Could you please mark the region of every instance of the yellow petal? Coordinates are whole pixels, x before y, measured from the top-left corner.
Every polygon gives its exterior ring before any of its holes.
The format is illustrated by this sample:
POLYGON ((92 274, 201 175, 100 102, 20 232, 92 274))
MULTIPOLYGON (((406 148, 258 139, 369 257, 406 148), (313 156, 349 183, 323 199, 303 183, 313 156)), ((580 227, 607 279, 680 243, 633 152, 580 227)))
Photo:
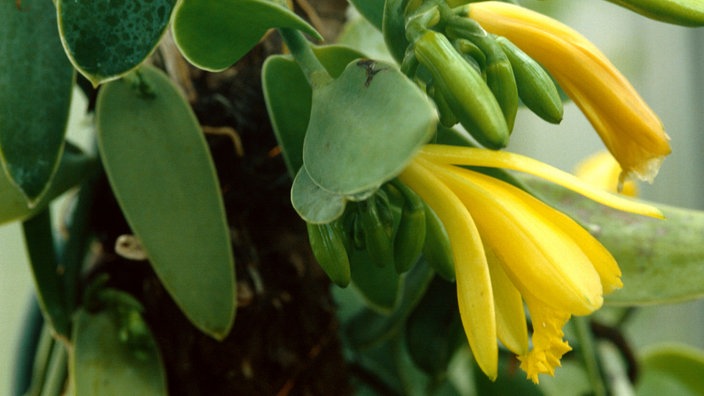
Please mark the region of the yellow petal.
POLYGON ((581 109, 597 131, 607 147, 611 151, 627 174, 632 173, 645 180, 651 181, 656 175, 663 158, 670 153, 669 139, 658 117, 647 105, 628 81, 594 45, 576 31, 553 19, 522 7, 501 2, 489 1, 469 5, 469 16, 478 22, 489 32, 506 37, 550 71, 560 85, 581 109))
POLYGON ((601 151, 590 156, 579 163, 574 173, 577 177, 593 187, 613 193, 617 193, 620 187, 620 193, 624 195, 634 197, 638 195, 638 185, 632 180, 628 180, 622 181, 621 174, 622 171, 618 163, 608 151, 601 151))
POLYGON ((449 166, 440 166, 424 161, 423 165, 428 167, 451 188, 470 210, 481 233, 484 243, 492 247, 509 277, 523 295, 530 293, 544 303, 557 309, 582 315, 588 314, 599 308, 603 303, 601 282, 598 275, 587 256, 573 239, 535 209, 540 206, 549 207, 525 192, 496 179, 467 170, 449 166))
POLYGON ((498 369, 498 353, 495 314, 492 289, 488 266, 479 234, 474 222, 468 211, 451 190, 414 160, 398 178, 416 192, 435 212, 443 223, 449 236, 455 264, 456 280, 459 307, 464 329, 474 356, 480 368, 492 380, 496 378, 498 369))
POLYGON ((531 316, 532 326, 533 324, 532 346, 531 350, 526 354, 519 356, 521 363, 520 367, 526 372, 528 378, 537 384, 539 381, 538 374, 545 374, 554 375, 554 369, 560 366, 560 360, 563 355, 572 349, 567 342, 563 340, 563 333, 562 328, 570 317, 569 313, 554 310, 538 302, 530 297, 526 297, 526 303, 531 316))
POLYGON ((498 337, 504 345, 508 349, 517 355, 522 355, 528 353, 528 338, 527 327, 523 303, 520 293, 505 273, 496 255, 491 247, 485 245, 485 250, 491 278, 496 312, 497 330, 498 337))
POLYGON ((528 157, 513 153, 474 148, 444 145, 425 145, 420 152, 420 157, 439 163, 474 166, 504 168, 523 172, 540 177, 574 191, 584 196, 609 207, 627 212, 658 218, 663 218, 662 213, 655 207, 612 194, 592 187, 575 176, 528 157))

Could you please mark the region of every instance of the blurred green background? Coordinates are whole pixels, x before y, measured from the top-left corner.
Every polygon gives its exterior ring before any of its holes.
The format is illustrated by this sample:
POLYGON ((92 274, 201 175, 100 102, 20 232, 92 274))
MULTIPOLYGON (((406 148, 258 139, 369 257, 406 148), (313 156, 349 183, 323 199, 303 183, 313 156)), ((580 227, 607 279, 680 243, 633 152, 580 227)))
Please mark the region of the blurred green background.
MULTIPOLYGON (((704 63, 704 29, 683 28, 648 20, 604 1, 563 0, 527 1, 523 4, 550 14, 567 23, 594 42, 630 80, 663 121, 672 140, 673 153, 665 162, 654 185, 641 185, 642 196, 647 199, 688 208, 704 209, 704 134, 699 126, 704 125, 704 77, 701 70, 704 63)), ((16 344, 20 335, 22 319, 31 295, 32 285, 19 224, 0 225, 0 336, 0 394, 8 394, 16 344)), ((563 123, 558 127, 547 124, 528 112, 520 112, 509 150, 528 154, 565 170, 571 171, 579 160, 603 148, 596 134, 577 108, 568 104, 563 123)), ((667 341, 681 342, 704 349, 704 302, 697 301, 665 306, 646 307, 639 310, 628 326, 630 339, 637 348, 667 341)), ((86 121, 73 119, 70 134, 73 140, 86 147, 86 121)), ((74 107, 81 112, 86 103, 74 99, 74 107)))

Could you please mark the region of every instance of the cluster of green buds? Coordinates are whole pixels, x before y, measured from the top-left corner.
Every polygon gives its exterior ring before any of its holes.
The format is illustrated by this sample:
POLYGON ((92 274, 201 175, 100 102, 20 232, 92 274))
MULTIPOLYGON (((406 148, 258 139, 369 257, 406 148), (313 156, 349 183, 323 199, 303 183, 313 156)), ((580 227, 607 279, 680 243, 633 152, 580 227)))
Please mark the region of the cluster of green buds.
POLYGON ((535 61, 505 38, 487 33, 479 24, 467 17, 462 8, 453 9, 444 1, 387 0, 384 11, 383 30, 386 43, 392 54, 401 64, 402 71, 417 82, 436 103, 442 126, 451 127, 459 123, 482 145, 488 148, 498 149, 506 146, 513 127, 520 100, 533 112, 548 122, 560 123, 563 113, 562 103, 557 89, 550 75, 535 61))
POLYGON ((385 184, 370 197, 362 201, 348 203, 343 215, 334 221, 326 224, 307 223, 310 245, 315 256, 321 266, 333 282, 342 287, 347 286, 351 279, 351 269, 357 260, 367 260, 379 267, 393 266, 398 274, 403 274, 412 268, 422 253, 431 267, 443 277, 454 280, 454 268, 449 239, 446 230, 438 217, 415 192, 395 178, 390 182, 385 184))

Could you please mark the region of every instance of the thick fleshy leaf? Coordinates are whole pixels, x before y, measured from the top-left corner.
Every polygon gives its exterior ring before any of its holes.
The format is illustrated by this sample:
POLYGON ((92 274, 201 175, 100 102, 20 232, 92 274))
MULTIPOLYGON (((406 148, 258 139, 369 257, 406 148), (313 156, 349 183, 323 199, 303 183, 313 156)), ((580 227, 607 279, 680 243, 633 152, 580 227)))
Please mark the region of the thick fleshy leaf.
POLYGON ((110 300, 99 312, 91 312, 85 309, 79 310, 75 318, 72 343, 73 349, 69 363, 70 376, 76 396, 86 396, 97 395, 114 396, 123 395, 156 396, 168 394, 164 369, 155 340, 140 313, 142 308, 126 293, 110 290, 110 300))
POLYGON ((425 94, 393 65, 366 59, 352 61, 337 79, 313 91, 311 116, 303 147, 304 165, 314 182, 324 189, 342 195, 351 195, 376 188, 399 173, 408 164, 415 153, 433 134, 438 120, 437 112, 425 94))
POLYGON ((186 58, 194 65, 204 70, 221 71, 235 63, 258 43, 262 36, 271 28, 291 28, 300 30, 317 38, 322 38, 316 30, 290 10, 281 6, 275 2, 263 0, 184 0, 179 3, 174 11, 173 26, 174 40, 186 58))
POLYGON ((65 50, 75 67, 89 80, 95 85, 117 78, 136 68, 152 53, 166 29, 176 0, 135 0, 125 1, 103 0, 57 0, 60 33, 65 50))
MULTIPOLYGON (((262 80, 263 90, 268 112, 279 144, 290 175, 294 177, 303 165, 302 153, 304 138, 310 115, 312 92, 304 75, 297 63, 290 56, 277 55, 267 58, 262 70, 262 80)), ((364 55, 343 45, 317 47, 313 49, 316 56, 333 78, 340 75, 349 62, 364 55)))
POLYGON ((219 340, 226 336, 234 320, 235 300, 233 259, 225 214, 214 166, 210 157, 207 145, 192 110, 176 88, 162 72, 149 66, 138 71, 134 81, 120 80, 109 83, 101 90, 96 108, 99 148, 110 183, 130 226, 141 241, 158 276, 177 304, 194 325, 219 340))
MULTIPOLYGON (((15 2, 7 1, 0 3, 0 98, 0 155, 2 160, 1 179, 8 175, 11 182, 17 186, 27 202, 32 206, 46 192, 49 183, 57 168, 63 146, 70 105, 74 71, 64 53, 56 28, 56 12, 52 3, 41 0, 24 0, 18 9, 15 2)), ((5 194, 2 188, 0 196, 5 194)))
POLYGON ((690 346, 674 344, 655 346, 644 352, 641 358, 641 374, 637 386, 637 396, 675 395, 688 396, 700 395, 704 387, 704 351, 690 346))
POLYGON ((334 194, 321 189, 311 180, 304 167, 302 167, 294 180, 291 192, 291 201, 294 208, 302 219, 309 223, 316 224, 324 224, 329 223, 341 216, 344 212, 346 204, 346 200, 343 196, 334 194))
POLYGON ((663 211, 664 220, 645 217, 622 212, 603 206, 570 191, 534 178, 524 178, 530 188, 538 192, 542 199, 574 218, 595 236, 613 255, 621 268, 623 288, 605 297, 607 303, 619 305, 633 305, 667 303, 689 300, 704 296, 704 273, 700 270, 704 264, 704 212, 670 207, 665 205, 648 203, 663 211))
POLYGON ((44 209, 52 200, 80 182, 97 169, 97 162, 95 158, 88 157, 82 153, 74 146, 67 144, 62 154, 58 169, 50 184, 48 190, 36 204, 30 208, 27 203, 25 197, 16 185, 12 183, 4 172, 0 172, 0 224, 24 219, 44 209))

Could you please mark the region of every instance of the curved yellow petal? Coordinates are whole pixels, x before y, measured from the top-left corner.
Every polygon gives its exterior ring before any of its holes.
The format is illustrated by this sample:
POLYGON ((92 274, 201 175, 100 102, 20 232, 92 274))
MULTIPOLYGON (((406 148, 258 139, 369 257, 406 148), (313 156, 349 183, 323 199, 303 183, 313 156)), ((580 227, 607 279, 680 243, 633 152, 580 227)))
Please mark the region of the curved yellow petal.
POLYGON ((491 247, 485 245, 485 250, 491 278, 496 313, 497 331, 498 337, 504 345, 508 349, 517 355, 522 355, 528 353, 528 336, 527 327, 523 303, 519 290, 515 287, 504 271, 502 265, 491 247))
POLYGON ((670 153, 669 139, 658 117, 648 106, 628 81, 594 45, 576 31, 553 19, 522 7, 501 2, 489 1, 469 4, 468 16, 477 21, 489 32, 506 37, 550 71, 561 86, 580 108, 599 134, 607 147, 611 151, 627 174, 632 173, 645 180, 651 181, 656 175, 663 158, 670 153))
POLYGON ((464 329, 474 356, 480 368, 492 380, 496 378, 498 370, 498 352, 495 314, 491 281, 484 251, 479 233, 471 216, 460 200, 454 195, 450 189, 417 162, 413 161, 398 178, 417 193, 435 212, 443 223, 449 236, 455 264, 456 281, 459 307, 464 329))
POLYGON ((601 281, 588 257, 574 240, 535 208, 546 205, 523 191, 498 180, 472 171, 446 165, 440 166, 423 161, 426 166, 448 185, 470 210, 480 231, 485 244, 493 247, 507 274, 522 294, 530 293, 552 308, 582 315, 589 314, 600 307, 603 302, 601 281))
POLYGON ((423 158, 439 163, 472 166, 491 167, 509 169, 531 174, 545 179, 574 191, 597 202, 615 209, 656 218, 663 218, 662 213, 655 207, 619 196, 594 188, 573 175, 531 158, 513 153, 476 148, 432 144, 423 146, 419 154, 423 158))

